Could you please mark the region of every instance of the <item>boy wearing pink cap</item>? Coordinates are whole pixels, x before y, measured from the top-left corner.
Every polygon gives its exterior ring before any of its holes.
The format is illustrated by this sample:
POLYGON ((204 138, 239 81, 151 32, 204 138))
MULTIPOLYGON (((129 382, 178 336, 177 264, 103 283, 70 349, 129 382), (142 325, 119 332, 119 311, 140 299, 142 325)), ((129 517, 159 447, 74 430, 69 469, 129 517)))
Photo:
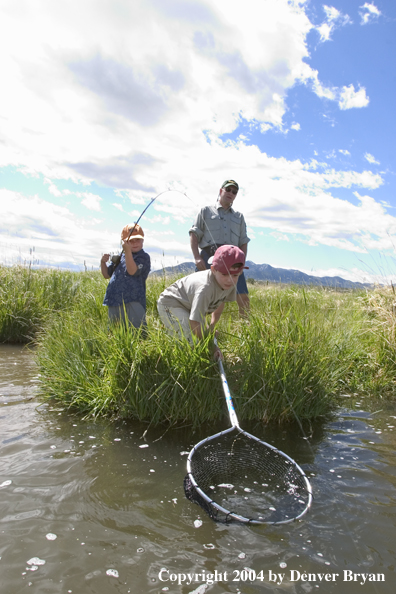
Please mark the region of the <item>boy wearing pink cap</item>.
MULTIPOLYGON (((193 344, 193 337, 202 338, 206 328, 206 315, 211 313, 211 319, 209 331, 213 330, 221 315, 221 311, 216 311, 221 303, 236 301, 236 287, 239 277, 245 268, 245 254, 239 247, 231 245, 223 245, 216 250, 210 269, 194 273, 178 280, 162 292, 157 303, 159 315, 166 328, 175 336, 179 337, 183 335, 193 344)), ((216 349, 215 358, 222 356, 220 350, 216 349)))

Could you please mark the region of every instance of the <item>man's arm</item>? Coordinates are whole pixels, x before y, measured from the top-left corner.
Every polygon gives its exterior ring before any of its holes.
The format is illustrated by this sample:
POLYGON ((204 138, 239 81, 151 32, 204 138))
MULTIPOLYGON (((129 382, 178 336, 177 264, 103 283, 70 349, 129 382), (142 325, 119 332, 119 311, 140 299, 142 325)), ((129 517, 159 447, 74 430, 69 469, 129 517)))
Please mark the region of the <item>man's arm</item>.
POLYGON ((241 245, 237 246, 244 252, 246 257, 247 251, 247 244, 248 244, 250 240, 248 236, 247 235, 247 229, 246 222, 244 218, 244 216, 239 213, 242 219, 241 222, 240 232, 239 239, 239 243, 241 243, 241 245))
POLYGON ((193 255, 197 268, 202 271, 206 270, 206 266, 205 262, 199 253, 198 239, 194 232, 190 232, 190 244, 193 255))
POLYGON ((246 258, 247 254, 247 250, 248 244, 246 243, 238 247, 244 252, 246 258))

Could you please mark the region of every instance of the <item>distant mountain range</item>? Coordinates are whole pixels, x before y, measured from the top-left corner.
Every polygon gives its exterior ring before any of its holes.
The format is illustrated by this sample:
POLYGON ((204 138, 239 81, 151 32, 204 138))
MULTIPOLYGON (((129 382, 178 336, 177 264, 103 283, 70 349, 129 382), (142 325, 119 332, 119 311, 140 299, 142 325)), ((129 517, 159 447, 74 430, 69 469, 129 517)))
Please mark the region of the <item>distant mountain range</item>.
MULTIPOLYGON (((319 277, 306 274, 297 270, 278 268, 273 267, 267 264, 256 264, 248 260, 245 265, 249 266, 249 270, 245 270, 245 275, 247 279, 253 279, 256 281, 267 281, 273 283, 294 284, 311 286, 312 285, 349 289, 368 288, 372 286, 367 283, 354 282, 338 277, 319 277)), ((165 274, 167 276, 178 275, 183 273, 187 275, 195 271, 195 264, 192 262, 186 262, 173 267, 167 267, 161 270, 154 271, 151 274, 156 276, 165 274)))

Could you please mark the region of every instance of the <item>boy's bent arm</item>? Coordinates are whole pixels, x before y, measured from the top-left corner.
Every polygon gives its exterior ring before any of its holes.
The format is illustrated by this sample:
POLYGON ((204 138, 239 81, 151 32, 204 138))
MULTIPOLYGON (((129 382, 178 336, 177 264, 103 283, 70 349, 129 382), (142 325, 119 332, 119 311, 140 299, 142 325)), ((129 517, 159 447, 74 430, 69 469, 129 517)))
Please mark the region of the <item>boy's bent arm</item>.
MULTIPOLYGON (((198 322, 191 320, 189 320, 190 327, 193 334, 195 334, 201 340, 203 336, 202 325, 198 322)), ((223 355, 217 344, 213 342, 210 349, 212 351, 212 355, 216 361, 219 359, 224 360, 223 355)))
POLYGON ((101 272, 104 278, 106 279, 110 279, 110 276, 108 272, 107 262, 110 256, 109 254, 105 254, 102 256, 101 263, 101 272))
POLYGON ((136 273, 137 269, 138 269, 135 261, 133 257, 132 252, 130 249, 124 249, 125 257, 125 261, 127 272, 132 276, 136 273))
POLYGON ((193 334, 197 336, 200 339, 204 338, 203 337, 202 327, 201 323, 193 320, 189 320, 190 327, 193 334))
POLYGON ((211 314, 211 319, 210 328, 212 331, 219 320, 224 309, 224 303, 221 303, 217 309, 211 314))

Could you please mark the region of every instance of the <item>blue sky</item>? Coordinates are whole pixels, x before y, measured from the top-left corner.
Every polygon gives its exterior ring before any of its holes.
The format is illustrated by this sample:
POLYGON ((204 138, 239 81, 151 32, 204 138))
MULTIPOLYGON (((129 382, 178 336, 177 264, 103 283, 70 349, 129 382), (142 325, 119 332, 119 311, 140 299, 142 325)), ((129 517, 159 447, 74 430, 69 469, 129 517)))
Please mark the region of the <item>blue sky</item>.
POLYGON ((257 263, 356 280, 396 281, 395 109, 396 3, 346 0, 326 4, 313 0, 244 0, 100 0, 56 2, 49 0, 2 1, 0 10, 0 58, 2 86, 0 97, 0 262, 8 265, 33 260, 41 265, 66 267, 74 269, 98 268, 102 252, 118 250, 122 226, 135 220, 154 196, 161 194, 141 219, 154 269, 191 260, 188 230, 200 206, 214 203, 223 180, 235 178, 241 187, 234 207, 245 214, 250 239, 248 258, 257 263))

